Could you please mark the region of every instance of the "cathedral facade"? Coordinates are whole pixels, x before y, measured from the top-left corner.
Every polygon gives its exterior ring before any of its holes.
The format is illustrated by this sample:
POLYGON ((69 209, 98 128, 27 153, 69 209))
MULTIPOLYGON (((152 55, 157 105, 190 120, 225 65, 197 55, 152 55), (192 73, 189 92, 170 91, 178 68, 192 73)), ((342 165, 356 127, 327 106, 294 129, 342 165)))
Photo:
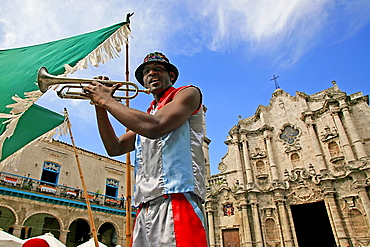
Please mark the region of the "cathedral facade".
POLYGON ((312 95, 298 92, 293 97, 279 88, 274 92, 268 106, 259 106, 253 116, 239 120, 237 124, 230 129, 226 143, 228 150, 218 167, 220 173, 209 177, 206 207, 209 229, 210 246, 231 246, 256 247, 279 246, 296 247, 317 246, 370 246, 370 202, 369 198, 370 160, 370 117, 369 98, 360 92, 349 95, 339 89, 334 81, 332 87, 312 95))

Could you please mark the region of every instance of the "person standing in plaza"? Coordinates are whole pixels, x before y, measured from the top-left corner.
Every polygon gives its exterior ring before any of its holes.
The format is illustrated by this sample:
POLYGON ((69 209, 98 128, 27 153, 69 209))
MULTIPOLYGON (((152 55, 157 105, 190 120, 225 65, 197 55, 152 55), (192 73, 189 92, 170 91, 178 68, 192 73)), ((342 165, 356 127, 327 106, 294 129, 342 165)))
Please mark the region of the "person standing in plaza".
POLYGON ((95 106, 97 120, 100 135, 108 155, 113 156, 121 155, 135 150, 135 185, 133 205, 138 208, 132 239, 132 247, 198 246, 203 247, 208 246, 205 214, 202 205, 205 199, 206 190, 205 181, 205 161, 202 148, 203 144, 203 118, 202 95, 200 89, 194 86, 185 86, 176 88, 172 85, 177 81, 179 74, 177 67, 170 63, 167 57, 159 52, 154 52, 147 55, 135 71, 135 76, 138 82, 150 91, 154 98, 146 112, 126 107, 112 97, 119 85, 108 87, 96 81, 83 89, 95 106), (114 117, 130 131, 117 137, 108 117, 108 113, 114 117))

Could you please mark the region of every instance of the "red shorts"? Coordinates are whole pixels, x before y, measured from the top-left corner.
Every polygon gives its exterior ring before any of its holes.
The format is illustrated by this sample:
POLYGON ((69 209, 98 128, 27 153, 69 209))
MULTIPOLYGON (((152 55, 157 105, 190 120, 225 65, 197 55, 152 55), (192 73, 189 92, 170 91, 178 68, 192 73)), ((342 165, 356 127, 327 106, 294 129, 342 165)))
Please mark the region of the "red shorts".
POLYGON ((136 217, 131 246, 134 247, 189 247, 208 247, 206 228, 206 220, 202 204, 197 196, 191 193, 176 193, 162 196, 141 205, 136 217))

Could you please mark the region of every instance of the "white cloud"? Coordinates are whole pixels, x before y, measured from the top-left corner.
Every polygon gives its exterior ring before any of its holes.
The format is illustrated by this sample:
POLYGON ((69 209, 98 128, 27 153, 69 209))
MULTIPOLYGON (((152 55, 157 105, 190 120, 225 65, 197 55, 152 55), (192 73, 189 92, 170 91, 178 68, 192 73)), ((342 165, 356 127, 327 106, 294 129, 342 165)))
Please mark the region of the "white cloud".
POLYGON ((336 35, 338 31, 331 28, 338 28, 337 23, 347 32, 340 35, 340 39, 345 39, 351 36, 360 28, 369 22, 369 1, 299 0, 262 0, 258 1, 248 0, 227 0, 219 1, 215 0, 163 1, 117 1, 81 0, 77 1, 69 0, 64 1, 58 0, 3 0, 2 7, 7 10, 0 13, 1 26, 4 33, 0 46, 4 48, 27 45, 44 42, 95 30, 125 20, 126 13, 135 12, 132 21, 133 38, 131 48, 132 62, 135 66, 141 62, 141 57, 153 50, 159 50, 166 53, 185 54, 192 54, 201 52, 206 49, 221 52, 242 48, 249 56, 254 55, 261 56, 271 55, 277 63, 293 64, 324 36, 329 34, 336 35))
POLYGON ((207 49, 218 52, 226 52, 238 49, 251 57, 258 56, 270 57, 272 64, 278 64, 282 67, 288 67, 294 64, 304 55, 319 43, 326 42, 330 45, 339 36, 341 40, 349 38, 369 22, 370 2, 365 0, 357 1, 311 0, 279 0, 275 1, 267 0, 254 1, 248 0, 225 0, 221 1, 198 0, 194 1, 187 1, 183 6, 179 6, 173 13, 166 15, 168 19, 173 20, 170 33, 164 33, 163 38, 172 52, 179 54, 193 54, 207 49), (183 17, 175 19, 175 15, 183 17), (170 40, 179 42, 174 44, 170 40))
POLYGON ((213 28, 207 33, 211 37, 208 46, 210 50, 217 51, 227 51, 239 46, 245 47, 250 55, 269 55, 283 59, 288 59, 287 63, 293 63, 309 49, 313 45, 315 40, 325 26, 328 16, 327 9, 332 4, 330 0, 312 0, 291 1, 287 0, 275 1, 269 1, 265 0, 257 1, 246 1, 231 0, 227 1, 215 1, 213 6, 204 11, 200 10, 204 22, 209 21, 213 22, 205 27, 213 28))

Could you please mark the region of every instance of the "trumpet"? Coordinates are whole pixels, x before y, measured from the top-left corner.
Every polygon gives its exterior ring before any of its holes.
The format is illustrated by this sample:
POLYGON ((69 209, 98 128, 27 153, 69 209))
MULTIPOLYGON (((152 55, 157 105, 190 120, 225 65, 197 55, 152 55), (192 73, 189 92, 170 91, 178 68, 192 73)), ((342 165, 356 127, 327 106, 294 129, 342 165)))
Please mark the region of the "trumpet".
POLYGON ((77 99, 89 99, 82 90, 83 90, 83 84, 89 84, 94 81, 96 81, 108 86, 112 86, 115 84, 120 84, 127 87, 117 88, 116 92, 126 92, 125 96, 112 96, 117 100, 128 99, 132 99, 136 97, 139 92, 150 93, 148 89, 143 90, 139 89, 135 83, 126 81, 111 81, 95 79, 88 79, 74 78, 60 77, 49 74, 47 69, 45 67, 41 67, 38 71, 37 80, 38 86, 41 92, 44 93, 52 86, 62 84, 66 84, 56 93, 60 98, 77 99))

